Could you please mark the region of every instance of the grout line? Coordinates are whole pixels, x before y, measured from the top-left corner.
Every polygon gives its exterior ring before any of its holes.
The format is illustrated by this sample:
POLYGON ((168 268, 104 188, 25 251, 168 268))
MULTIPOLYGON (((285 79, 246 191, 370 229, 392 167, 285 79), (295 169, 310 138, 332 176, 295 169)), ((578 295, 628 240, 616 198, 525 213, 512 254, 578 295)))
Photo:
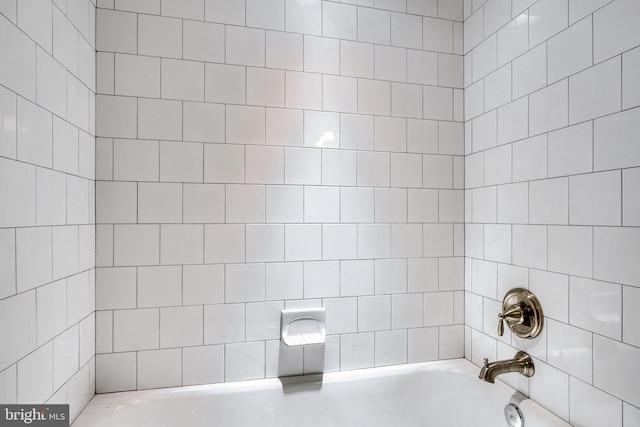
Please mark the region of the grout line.
MULTIPOLYGON (((621 202, 620 209, 620 224, 621 226, 625 226, 624 214, 624 209, 625 205, 624 202, 625 196, 624 185, 625 181, 624 174, 625 176, 625 171, 623 168, 620 172, 620 204, 621 202)), ((595 250, 595 245, 594 248, 595 250)))

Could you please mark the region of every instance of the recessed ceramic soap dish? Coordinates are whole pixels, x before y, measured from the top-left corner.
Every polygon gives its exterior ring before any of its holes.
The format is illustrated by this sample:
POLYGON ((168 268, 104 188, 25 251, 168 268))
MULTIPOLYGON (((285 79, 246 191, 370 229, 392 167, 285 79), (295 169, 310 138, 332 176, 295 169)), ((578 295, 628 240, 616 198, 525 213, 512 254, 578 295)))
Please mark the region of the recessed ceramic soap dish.
POLYGON ((325 343, 326 332, 325 327, 325 308, 312 308, 310 309, 294 309, 281 311, 281 340, 285 345, 290 347, 325 343))

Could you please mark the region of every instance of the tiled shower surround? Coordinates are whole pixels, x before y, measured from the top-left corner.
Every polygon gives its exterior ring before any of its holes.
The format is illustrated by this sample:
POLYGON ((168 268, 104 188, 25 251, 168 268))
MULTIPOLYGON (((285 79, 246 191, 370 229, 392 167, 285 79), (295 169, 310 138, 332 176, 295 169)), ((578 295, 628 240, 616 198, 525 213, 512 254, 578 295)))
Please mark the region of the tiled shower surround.
POLYGON ((634 0, 492 0, 485 2, 465 1, 465 214, 466 232, 465 355, 479 365, 485 356, 491 360, 514 357, 516 348, 526 350, 535 358, 535 377, 505 376, 505 380, 575 426, 640 426, 640 333, 638 328, 640 300, 640 105, 640 3, 634 0), (515 286, 527 287, 539 297, 546 317, 542 336, 531 341, 514 338, 510 333, 497 337, 497 317, 505 291, 515 286))
MULTIPOLYGON (((640 335, 635 327, 640 321, 640 42, 640 2, 630 0, 97 0, 0 0, 0 403, 70 403, 73 418, 94 393, 278 376, 279 314, 283 308, 324 306, 327 311, 326 372, 466 356, 475 363, 510 357, 521 348, 535 358, 535 377, 503 376, 504 380, 576 426, 640 426, 640 335), (540 298, 546 317, 542 337, 529 342, 495 334, 503 293, 517 286, 530 288, 540 298)), ((287 372, 303 372, 315 355, 298 351, 287 372)))
POLYGON ((94 297, 95 281, 94 171, 95 165, 94 139, 95 71, 95 5, 88 1, 69 1, 1 0, 0 5, 0 403, 71 403, 71 417, 75 417, 93 395, 95 388, 95 302, 94 297))
MULTIPOLYGON (((325 372, 464 356, 464 216, 463 31, 461 2, 385 1, 344 2, 296 0, 215 0, 167 1, 99 1, 97 15, 97 267, 96 272, 97 392, 107 392, 271 377, 278 376, 280 311, 285 308, 325 306, 327 321, 325 372)), ((313 356, 300 349, 288 373, 303 373, 313 356)))

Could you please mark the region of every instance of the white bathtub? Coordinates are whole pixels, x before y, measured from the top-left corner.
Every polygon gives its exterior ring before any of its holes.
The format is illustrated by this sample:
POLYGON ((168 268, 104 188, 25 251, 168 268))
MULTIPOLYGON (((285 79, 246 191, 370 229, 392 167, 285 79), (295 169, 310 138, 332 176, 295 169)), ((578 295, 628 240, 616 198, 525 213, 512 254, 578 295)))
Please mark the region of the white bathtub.
POLYGON ((479 368, 464 359, 453 360, 325 374, 322 378, 316 376, 314 382, 303 376, 305 383, 297 379, 270 379, 221 384, 96 395, 74 423, 72 427, 133 427, 178 426, 183 427, 225 426, 296 427, 325 426, 334 427, 341 426, 446 427, 451 426, 502 427, 507 425, 504 416, 504 406, 511 402, 517 403, 524 415, 526 427, 557 427, 569 425, 499 381, 491 385, 478 379, 479 368))

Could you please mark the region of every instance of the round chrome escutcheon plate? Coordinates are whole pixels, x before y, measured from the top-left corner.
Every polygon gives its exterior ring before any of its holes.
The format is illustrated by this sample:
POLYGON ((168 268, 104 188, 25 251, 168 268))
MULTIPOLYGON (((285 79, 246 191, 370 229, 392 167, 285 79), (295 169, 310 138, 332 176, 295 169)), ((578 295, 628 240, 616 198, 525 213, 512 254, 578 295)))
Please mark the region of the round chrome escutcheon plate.
POLYGON ((516 404, 511 403, 506 405, 504 410, 505 418, 509 427, 524 427, 524 418, 522 413, 516 404))

